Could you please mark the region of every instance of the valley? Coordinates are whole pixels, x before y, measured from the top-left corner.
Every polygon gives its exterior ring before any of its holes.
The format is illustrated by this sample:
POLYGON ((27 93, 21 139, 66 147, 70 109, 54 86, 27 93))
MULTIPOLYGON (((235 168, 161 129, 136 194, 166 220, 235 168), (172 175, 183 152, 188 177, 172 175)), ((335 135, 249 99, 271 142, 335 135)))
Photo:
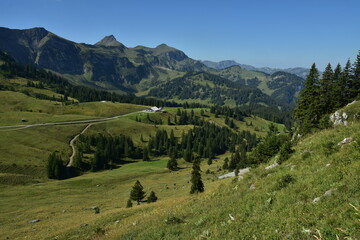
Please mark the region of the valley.
POLYGON ((349 60, 342 68, 340 64, 333 69, 330 62, 322 73, 314 63, 310 69, 259 69, 231 61, 215 62, 194 60, 178 49, 162 44, 153 48, 144 46, 128 47, 118 41, 112 34, 93 44, 77 43, 59 36, 43 28, 19 30, 0 27, 0 213, 1 239, 269 239, 357 239, 359 233, 360 195, 359 187, 360 161, 360 52, 353 64, 349 60))

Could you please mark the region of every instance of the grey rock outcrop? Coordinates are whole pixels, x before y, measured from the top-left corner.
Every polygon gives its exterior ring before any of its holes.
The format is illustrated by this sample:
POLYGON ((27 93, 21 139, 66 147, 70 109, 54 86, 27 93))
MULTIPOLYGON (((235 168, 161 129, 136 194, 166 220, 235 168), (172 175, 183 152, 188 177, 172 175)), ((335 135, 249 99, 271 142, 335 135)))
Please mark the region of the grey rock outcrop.
POLYGON ((336 111, 336 112, 330 115, 330 120, 333 124, 334 126, 341 125, 347 126, 348 124, 348 116, 346 112, 344 112, 336 111))

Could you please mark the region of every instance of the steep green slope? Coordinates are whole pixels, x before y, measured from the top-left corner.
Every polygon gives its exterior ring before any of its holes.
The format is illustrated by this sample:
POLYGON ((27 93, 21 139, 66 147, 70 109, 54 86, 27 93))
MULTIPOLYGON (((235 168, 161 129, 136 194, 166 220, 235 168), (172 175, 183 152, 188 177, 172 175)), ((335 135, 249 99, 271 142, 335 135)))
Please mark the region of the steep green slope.
POLYGON ((359 145, 360 133, 360 123, 358 117, 360 110, 360 104, 356 103, 343 109, 349 114, 351 120, 348 127, 341 126, 319 132, 301 139, 294 148, 295 152, 282 165, 269 169, 264 169, 278 158, 253 168, 240 179, 216 179, 224 172, 217 170, 223 165, 223 160, 227 155, 221 156, 211 165, 204 163, 201 166, 205 189, 204 193, 196 195, 188 195, 191 166, 184 162, 179 163, 182 169, 177 172, 168 172, 165 168, 165 158, 158 161, 129 164, 118 169, 85 175, 72 179, 28 186, 5 187, 0 190, 2 196, 0 207, 3 214, 1 219, 4 224, 0 227, 6 237, 12 238, 65 239, 237 239, 355 239, 360 229, 359 218, 360 211, 359 190, 360 149, 359 145), (159 197, 159 202, 124 208, 131 186, 139 179, 147 192, 155 191, 159 197), (336 145, 346 137, 352 137, 355 141, 341 146, 336 145), (95 214, 90 206, 99 206, 100 214, 95 214), (40 219, 39 223, 27 223, 33 219, 40 219))
MULTIPOLYGON (((132 217, 132 221, 138 221, 138 224, 132 226, 130 222, 125 220, 120 226, 107 225, 103 227, 112 239, 125 239, 129 238, 140 239, 192 239, 196 238, 225 239, 349 239, 356 239, 360 228, 359 219, 360 210, 359 191, 360 148, 359 144, 360 134, 360 123, 358 118, 347 127, 341 126, 319 132, 301 139, 294 148, 295 152, 286 162, 272 169, 265 169, 271 162, 259 166, 253 169, 240 180, 234 181, 230 184, 225 179, 223 185, 215 190, 210 190, 184 201, 179 201, 165 208, 154 210, 141 218, 132 217), (352 137, 354 141, 350 143, 338 146, 343 139, 352 137)), ((360 112, 360 102, 354 106, 344 109, 345 112, 360 112)))

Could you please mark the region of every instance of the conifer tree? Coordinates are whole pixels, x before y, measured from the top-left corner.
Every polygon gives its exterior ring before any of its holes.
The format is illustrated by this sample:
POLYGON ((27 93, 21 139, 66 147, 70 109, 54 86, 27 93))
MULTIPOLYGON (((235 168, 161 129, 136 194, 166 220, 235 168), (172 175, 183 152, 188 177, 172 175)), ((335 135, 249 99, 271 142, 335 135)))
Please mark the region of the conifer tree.
POLYGON ((204 185, 201 179, 201 175, 200 170, 201 172, 200 165, 200 158, 196 158, 193 162, 193 170, 191 174, 191 181, 192 185, 191 187, 190 194, 199 193, 203 192, 204 190, 204 185))
POLYGON ((315 62, 311 68, 309 73, 307 76, 304 89, 300 92, 298 104, 295 110, 295 115, 297 128, 299 133, 304 134, 308 133, 312 128, 316 127, 321 115, 319 111, 320 106, 319 89, 319 73, 316 67, 315 62))
POLYGON ((126 208, 131 208, 133 205, 131 199, 128 199, 126 206, 126 208))
POLYGON ((148 203, 156 202, 158 199, 158 198, 155 193, 156 192, 152 191, 151 192, 147 200, 147 204, 148 203))
POLYGON ((343 106, 350 102, 352 99, 352 90, 351 90, 353 85, 352 84, 352 68, 350 60, 348 60, 341 74, 341 82, 344 82, 345 87, 344 96, 341 102, 342 103, 341 106, 343 106))
POLYGON ((147 148, 145 147, 143 150, 143 161, 150 161, 149 153, 147 148))
POLYGON ((235 154, 232 154, 231 157, 229 165, 229 170, 234 171, 232 170, 236 169, 237 166, 240 160, 240 156, 238 151, 236 151, 235 154))
POLYGON ((170 118, 170 116, 168 116, 167 123, 167 125, 172 125, 170 118))
POLYGON ((357 56, 357 57, 357 58, 354 64, 353 70, 352 81, 352 85, 350 91, 352 99, 352 100, 357 98, 360 93, 360 50, 357 56))
POLYGON ((172 171, 176 171, 178 168, 178 164, 176 158, 173 156, 171 156, 171 157, 167 164, 167 168, 172 171))
POLYGON ((239 150, 240 154, 240 160, 237 166, 237 168, 241 169, 246 168, 249 164, 248 165, 247 157, 245 149, 241 149, 239 150))
POLYGON ((333 98, 332 105, 333 109, 336 109, 342 106, 343 106, 344 99, 346 98, 346 82, 342 77, 342 69, 340 64, 338 64, 336 68, 334 70, 333 78, 333 82, 334 86, 332 94, 332 100, 333 98))
POLYGON ((228 166, 229 162, 229 159, 226 157, 224 161, 223 168, 224 170, 229 169, 229 164, 228 166))
POLYGON ((183 153, 183 157, 186 162, 192 162, 193 154, 192 155, 192 150, 189 144, 186 149, 185 149, 183 153))
POLYGON ((83 159, 82 153, 78 150, 76 153, 75 157, 74 157, 72 166, 76 168, 81 171, 83 170, 83 166, 82 157, 83 159))
POLYGON ((63 166, 61 157, 59 156, 54 152, 49 155, 47 165, 47 172, 48 178, 53 179, 61 179, 62 177, 62 170, 63 166))
POLYGON ((278 163, 280 164, 287 160, 289 157, 289 156, 293 151, 291 147, 292 146, 291 141, 286 141, 280 148, 279 154, 279 158, 278 163))
POLYGON ((134 185, 130 193, 130 199, 137 202, 138 206, 139 205, 141 200, 145 198, 146 194, 144 190, 143 192, 143 187, 139 181, 137 180, 134 185))
POLYGON ((325 69, 323 73, 322 77, 319 82, 320 86, 319 88, 320 100, 320 107, 319 112, 320 110, 321 114, 325 114, 331 112, 333 107, 332 100, 333 102, 333 90, 334 86, 333 81, 334 72, 333 71, 330 62, 325 69))
POLYGON ((170 133, 170 137, 169 141, 171 146, 176 146, 177 145, 176 138, 175 139, 173 128, 170 133))

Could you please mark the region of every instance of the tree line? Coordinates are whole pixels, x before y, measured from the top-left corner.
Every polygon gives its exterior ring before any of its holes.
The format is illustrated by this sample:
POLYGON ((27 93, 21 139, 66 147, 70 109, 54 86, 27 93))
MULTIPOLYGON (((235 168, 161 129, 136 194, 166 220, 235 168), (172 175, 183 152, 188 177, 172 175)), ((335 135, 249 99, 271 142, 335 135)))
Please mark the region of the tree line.
POLYGON ((297 132, 301 134, 305 134, 310 132, 315 129, 325 128, 329 126, 329 117, 328 115, 337 109, 342 107, 354 100, 358 99, 360 92, 360 51, 354 64, 351 64, 349 59, 343 69, 339 63, 333 71, 330 62, 327 66, 321 77, 314 62, 306 79, 304 88, 300 93, 298 104, 294 112, 296 123, 297 132))
MULTIPOLYGON (((209 108, 209 105, 192 102, 178 103, 171 101, 167 101, 146 97, 137 97, 131 94, 125 95, 120 95, 115 93, 83 86, 76 86, 69 83, 69 81, 58 74, 42 69, 32 65, 25 65, 17 63, 15 61, 12 57, 0 50, 0 60, 5 62, 0 66, 0 70, 6 78, 10 78, 18 76, 39 81, 39 84, 27 83, 30 85, 36 87, 44 87, 46 86, 51 89, 56 93, 64 95, 63 99, 49 98, 49 100, 53 100, 62 101, 66 104, 73 104, 74 102, 68 100, 68 96, 74 98, 80 102, 103 101, 101 100, 116 102, 127 103, 150 106, 169 107, 198 108, 209 108)), ((237 98, 242 98, 243 95, 251 98, 251 104, 247 107, 238 107, 232 108, 233 118, 240 120, 242 115, 243 116, 254 114, 274 122, 287 124, 288 128, 291 124, 291 115, 288 114, 288 110, 281 111, 276 107, 266 106, 256 103, 262 99, 261 95, 241 94, 237 91, 230 94, 233 95, 237 98)), ((229 112, 230 107, 218 106, 224 104, 224 102, 220 102, 214 101, 213 103, 219 114, 222 114, 219 112, 229 112)), ((14 90, 14 88, 0 84, 0 90, 14 90)), ((44 96, 38 96, 37 97, 43 99, 48 99, 44 96)), ((272 105, 276 104, 273 101, 268 99, 272 105)), ((221 80, 223 81, 229 82, 223 79, 221 80)))
POLYGON ((139 147, 135 146, 131 138, 127 136, 121 134, 116 136, 100 134, 86 136, 81 134, 77 143, 77 150, 78 150, 73 162, 73 166, 82 171, 97 171, 106 169, 110 169, 116 164, 121 164, 127 162, 123 158, 141 159, 143 154, 143 150, 139 147), (93 154, 93 158, 91 158, 89 162, 84 161, 83 154, 93 154))

